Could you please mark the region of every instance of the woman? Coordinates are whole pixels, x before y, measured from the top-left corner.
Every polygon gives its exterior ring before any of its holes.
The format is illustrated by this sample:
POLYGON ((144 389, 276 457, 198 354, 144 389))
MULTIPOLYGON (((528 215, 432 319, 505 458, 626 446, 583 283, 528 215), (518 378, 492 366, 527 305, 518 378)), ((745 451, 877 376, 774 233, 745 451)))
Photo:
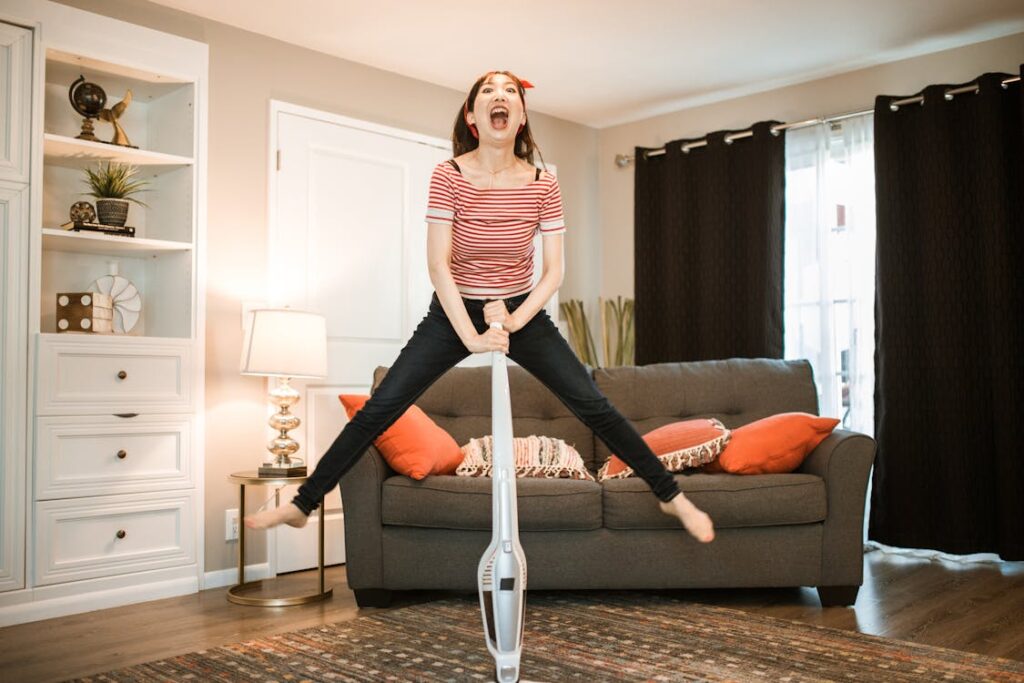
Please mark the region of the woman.
POLYGON ((526 113, 524 88, 520 79, 506 71, 495 71, 478 78, 457 116, 452 138, 455 158, 436 166, 431 179, 427 213, 429 273, 436 291, 427 314, 371 398, 348 423, 289 504, 244 518, 249 528, 265 528, 284 523, 301 528, 322 497, 333 488, 379 434, 389 427, 440 376, 470 354, 501 350, 545 384, 652 488, 664 513, 676 515, 692 536, 705 543, 715 538, 712 521, 682 494, 674 479, 627 420, 606 399, 542 307, 563 283, 562 256, 564 225, 559 187, 554 175, 533 166, 534 145, 526 113), (543 242, 543 276, 533 288, 533 236, 540 229, 543 242), (490 328, 491 322, 501 322, 504 329, 490 328))

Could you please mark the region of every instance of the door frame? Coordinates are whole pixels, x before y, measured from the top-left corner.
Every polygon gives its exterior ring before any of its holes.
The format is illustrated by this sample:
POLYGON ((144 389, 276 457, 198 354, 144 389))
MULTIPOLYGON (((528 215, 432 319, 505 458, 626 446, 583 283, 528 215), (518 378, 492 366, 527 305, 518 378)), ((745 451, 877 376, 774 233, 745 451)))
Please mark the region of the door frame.
MULTIPOLYGON (((277 229, 276 220, 278 200, 278 189, 275 175, 278 171, 278 125, 279 115, 286 114, 302 117, 315 121, 338 125, 366 132, 392 137, 403 141, 421 144, 450 152, 451 140, 422 134, 275 99, 269 99, 269 114, 267 160, 267 262, 264 269, 269 272, 271 254, 277 229)), ((276 527, 267 537, 268 568, 270 576, 277 576, 278 535, 276 527)), ((271 283, 268 277, 260 302, 243 303, 243 327, 246 309, 252 305, 265 305, 271 301, 270 290, 271 283)), ((558 303, 559 295, 557 291, 545 305, 553 320, 558 320, 558 303)), ((474 364, 471 356, 459 366, 490 364, 489 360, 482 355, 474 364)), ((344 511, 339 514, 325 514, 325 521, 344 523, 344 511)), ((310 418, 303 423, 308 440, 312 422, 310 418)), ((553 164, 547 164, 549 171, 557 174, 557 167, 553 164)), ((272 378, 266 378, 265 391, 269 392, 272 378)), ((540 268, 540 262, 535 254, 535 267, 540 268)))
MULTIPOLYGON (((366 132, 393 137, 406 142, 412 142, 450 151, 450 140, 429 136, 342 115, 274 99, 269 99, 269 128, 267 155, 267 262, 264 266, 268 269, 278 227, 276 223, 278 196, 276 176, 278 169, 278 121, 281 114, 293 115, 325 123, 347 127, 366 132)), ((267 537, 268 576, 276 576, 278 572, 278 536, 276 527, 267 537)), ((344 511, 325 515, 324 523, 333 522, 344 524, 344 511)), ((270 281, 268 277, 262 296, 262 303, 271 302, 270 281)), ((313 421, 307 419, 303 424, 308 440, 313 421)), ((269 393, 271 378, 267 378, 265 389, 269 393)), ((315 515, 311 521, 319 524, 319 516, 315 515)))

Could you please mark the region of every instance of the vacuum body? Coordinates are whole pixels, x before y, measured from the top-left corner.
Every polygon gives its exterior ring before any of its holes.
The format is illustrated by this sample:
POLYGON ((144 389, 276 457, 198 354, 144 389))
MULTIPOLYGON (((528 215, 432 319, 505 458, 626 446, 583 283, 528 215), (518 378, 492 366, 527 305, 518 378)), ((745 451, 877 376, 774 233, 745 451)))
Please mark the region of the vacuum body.
MULTIPOLYGON (((499 683, 514 683, 518 681, 525 615, 525 595, 527 580, 527 563, 519 540, 516 477, 514 456, 511 406, 506 357, 501 351, 493 351, 492 356, 492 539, 478 565, 478 586, 487 647, 495 661, 496 679, 499 683)), ((501 323, 492 323, 492 327, 501 327, 501 323)))

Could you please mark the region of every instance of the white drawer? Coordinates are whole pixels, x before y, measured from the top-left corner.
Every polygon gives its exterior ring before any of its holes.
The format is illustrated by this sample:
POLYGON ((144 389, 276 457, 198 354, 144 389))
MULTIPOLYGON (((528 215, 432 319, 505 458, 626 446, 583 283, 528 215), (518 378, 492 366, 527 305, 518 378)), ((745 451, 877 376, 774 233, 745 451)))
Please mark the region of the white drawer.
POLYGON ((104 415, 100 416, 69 416, 36 418, 36 499, 43 500, 84 496, 94 496, 193 487, 191 452, 191 417, 175 415, 148 415, 129 418, 104 415))
POLYGON ((38 586, 194 563, 195 559, 195 537, 193 521, 194 490, 171 493, 154 493, 38 502, 35 506, 37 534, 35 572, 38 586))
POLYGON ((107 335, 40 335, 39 352, 37 415, 146 413, 163 412, 189 412, 191 408, 190 376, 191 370, 189 342, 164 339, 118 338, 107 335))

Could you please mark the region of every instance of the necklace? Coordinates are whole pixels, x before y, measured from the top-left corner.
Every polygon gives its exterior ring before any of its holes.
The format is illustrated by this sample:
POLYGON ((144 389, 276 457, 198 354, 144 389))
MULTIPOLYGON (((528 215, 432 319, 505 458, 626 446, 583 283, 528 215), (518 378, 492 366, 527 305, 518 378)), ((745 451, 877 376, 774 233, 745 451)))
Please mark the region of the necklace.
MULTIPOLYGON (((500 169, 494 171, 490 171, 484 168, 481 163, 481 168, 486 171, 490 174, 490 179, 488 189, 493 189, 493 182, 496 175, 511 167, 516 165, 517 161, 515 159, 512 163, 500 169)), ((477 158, 477 164, 479 161, 477 158)))

